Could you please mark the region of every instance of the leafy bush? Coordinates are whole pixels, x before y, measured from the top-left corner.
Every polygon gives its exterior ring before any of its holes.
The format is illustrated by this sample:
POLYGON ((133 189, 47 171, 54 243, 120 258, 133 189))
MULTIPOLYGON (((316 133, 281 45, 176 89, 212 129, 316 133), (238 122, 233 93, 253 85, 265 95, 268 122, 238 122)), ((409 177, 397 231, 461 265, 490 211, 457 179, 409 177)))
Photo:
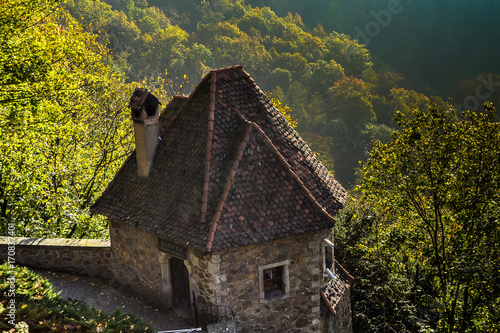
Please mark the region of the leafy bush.
POLYGON ((155 332, 148 326, 138 317, 116 310, 108 314, 86 304, 79 300, 69 299, 63 299, 54 289, 48 280, 24 267, 15 267, 11 269, 5 262, 0 268, 1 281, 0 286, 0 317, 4 320, 0 321, 0 330, 6 330, 10 332, 27 332, 29 326, 29 332, 142 332, 155 332), (8 305, 11 299, 15 299, 16 313, 15 321, 16 326, 9 324, 8 305), (11 290, 12 276, 15 280, 15 296, 8 295, 11 290))

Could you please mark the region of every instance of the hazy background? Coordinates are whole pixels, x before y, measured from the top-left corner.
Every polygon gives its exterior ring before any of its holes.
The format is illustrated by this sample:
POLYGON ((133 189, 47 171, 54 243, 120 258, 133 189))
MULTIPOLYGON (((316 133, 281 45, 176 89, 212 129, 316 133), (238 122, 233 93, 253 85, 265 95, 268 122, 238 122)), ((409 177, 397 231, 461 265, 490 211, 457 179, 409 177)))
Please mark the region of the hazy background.
MULTIPOLYGON (((476 1, 466 0, 401 0, 396 2, 403 9, 400 14, 392 15, 390 23, 386 27, 382 27, 379 35, 372 38, 367 46, 376 60, 384 62, 394 70, 401 73, 413 87, 431 93, 445 95, 453 88, 453 81, 471 78, 481 73, 500 73, 500 64, 498 53, 500 46, 500 2, 491 0, 480 0, 476 1)), ((250 0, 249 4, 262 6, 267 5, 281 16, 289 12, 299 12, 304 22, 308 27, 313 28, 320 23, 328 31, 332 30, 348 34, 352 37, 357 37, 357 27, 364 32, 368 22, 376 21, 371 11, 379 12, 386 9, 392 1, 380 0, 274 0, 267 1, 250 0)))

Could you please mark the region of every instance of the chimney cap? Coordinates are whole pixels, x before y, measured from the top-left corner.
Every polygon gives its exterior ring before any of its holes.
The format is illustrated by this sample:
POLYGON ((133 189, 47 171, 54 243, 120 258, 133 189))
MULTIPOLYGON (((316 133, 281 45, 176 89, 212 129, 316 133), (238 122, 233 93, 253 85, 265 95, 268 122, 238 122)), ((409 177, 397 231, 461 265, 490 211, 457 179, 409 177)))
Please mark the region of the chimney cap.
POLYGON ((161 103, 159 101, 155 96, 148 92, 146 88, 136 87, 133 93, 129 102, 128 106, 132 111, 132 119, 135 121, 144 121, 148 118, 157 116, 158 107, 161 103))

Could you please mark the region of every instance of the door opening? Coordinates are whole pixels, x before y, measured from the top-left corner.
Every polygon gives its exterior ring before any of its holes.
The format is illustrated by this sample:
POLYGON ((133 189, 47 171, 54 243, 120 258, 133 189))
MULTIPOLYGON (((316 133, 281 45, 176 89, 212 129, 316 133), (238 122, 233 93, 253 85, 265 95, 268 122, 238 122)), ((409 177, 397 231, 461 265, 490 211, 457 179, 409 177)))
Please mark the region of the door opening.
POLYGON ((189 276, 188 270, 183 261, 174 257, 170 259, 170 265, 172 284, 173 303, 173 307, 183 310, 190 310, 190 299, 189 276))

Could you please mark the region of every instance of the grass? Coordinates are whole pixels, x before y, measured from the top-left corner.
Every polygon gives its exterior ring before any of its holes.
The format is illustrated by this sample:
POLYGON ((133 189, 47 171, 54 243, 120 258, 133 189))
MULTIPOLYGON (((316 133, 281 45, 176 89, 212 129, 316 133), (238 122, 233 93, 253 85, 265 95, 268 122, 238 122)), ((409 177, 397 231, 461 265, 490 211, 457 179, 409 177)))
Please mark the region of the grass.
POLYGON ((88 305, 79 300, 69 299, 63 299, 54 289, 50 282, 34 272, 24 267, 18 267, 10 268, 6 262, 0 268, 0 319, 0 332, 16 333, 61 332, 118 332, 151 333, 155 331, 136 316, 124 313, 118 310, 107 313, 88 305), (9 314, 12 307, 12 300, 15 300, 15 320, 11 321, 9 314))

